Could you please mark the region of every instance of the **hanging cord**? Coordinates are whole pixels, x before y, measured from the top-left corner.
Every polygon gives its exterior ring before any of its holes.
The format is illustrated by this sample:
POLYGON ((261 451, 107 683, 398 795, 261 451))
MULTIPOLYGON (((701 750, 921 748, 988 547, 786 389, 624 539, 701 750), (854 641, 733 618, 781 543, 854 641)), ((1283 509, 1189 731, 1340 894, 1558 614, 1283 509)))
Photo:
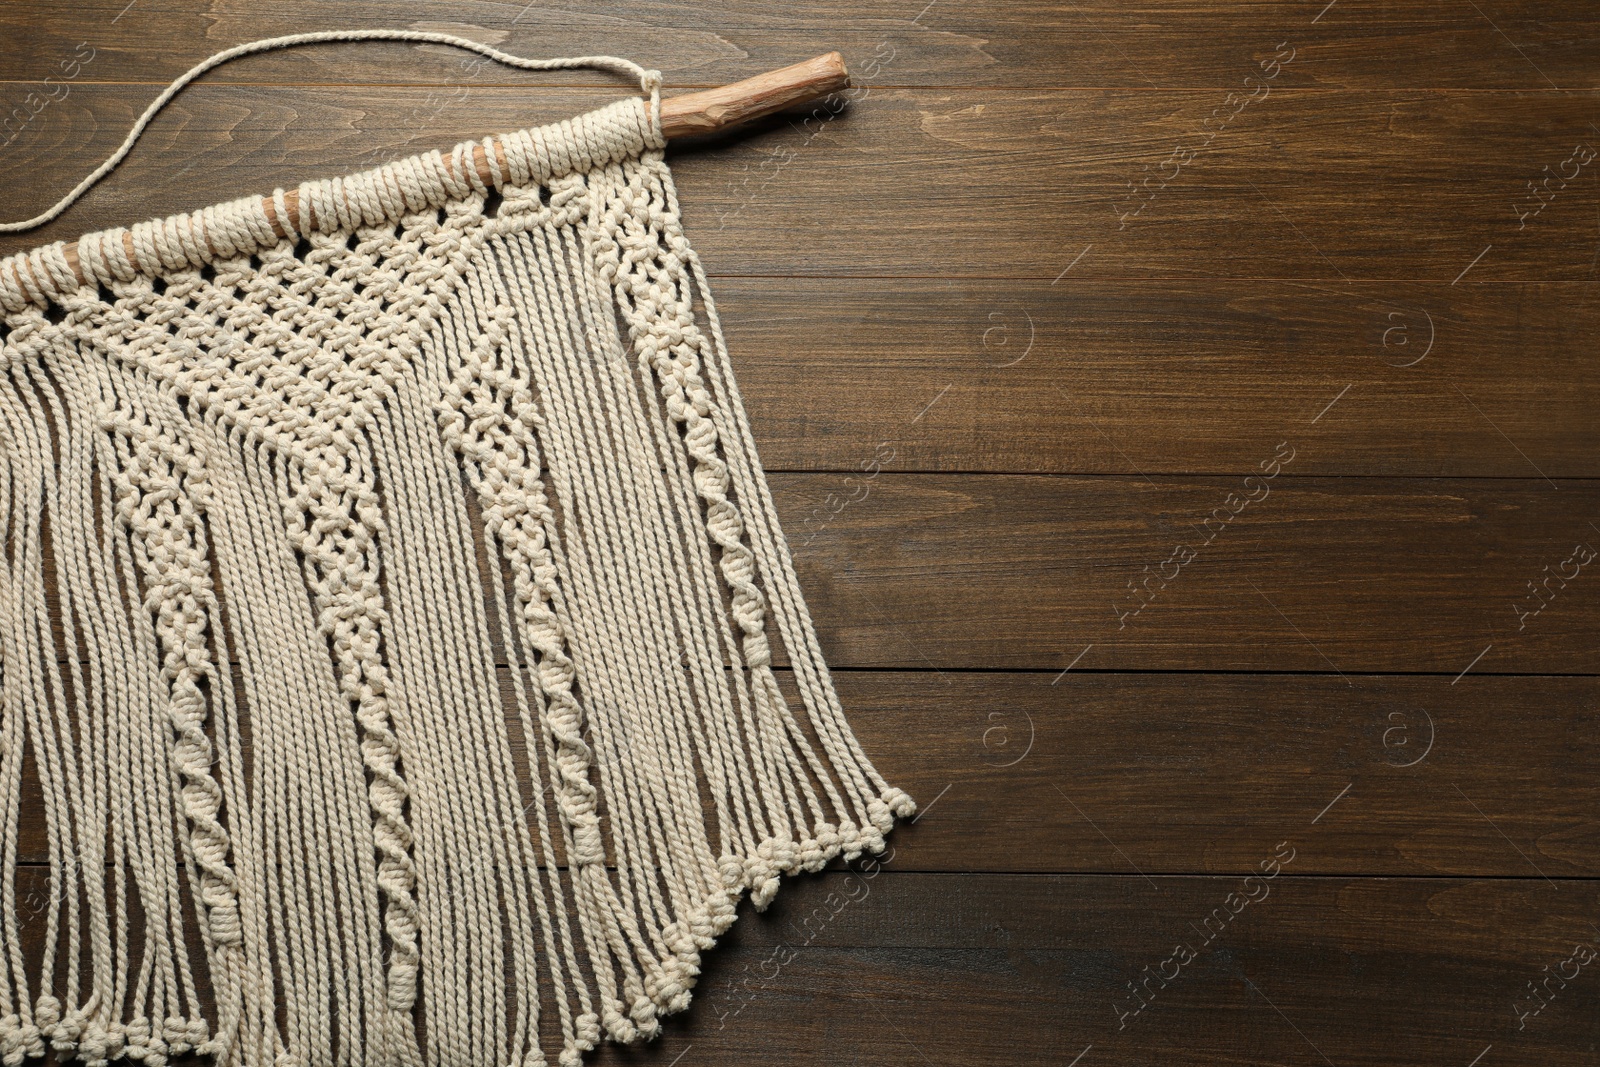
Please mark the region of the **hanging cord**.
POLYGON ((50 208, 32 218, 18 222, 0 223, 0 233, 24 232, 54 220, 111 171, 127 156, 154 116, 188 84, 214 68, 239 57, 308 44, 371 40, 399 41, 447 45, 473 51, 508 66, 529 70, 596 69, 626 74, 638 80, 642 90, 650 95, 649 116, 653 128, 660 129, 660 72, 648 70, 628 60, 611 56, 587 56, 545 59, 519 57, 463 36, 427 31, 368 29, 362 30, 306 32, 247 42, 213 54, 171 82, 140 116, 120 146, 104 162, 50 208))

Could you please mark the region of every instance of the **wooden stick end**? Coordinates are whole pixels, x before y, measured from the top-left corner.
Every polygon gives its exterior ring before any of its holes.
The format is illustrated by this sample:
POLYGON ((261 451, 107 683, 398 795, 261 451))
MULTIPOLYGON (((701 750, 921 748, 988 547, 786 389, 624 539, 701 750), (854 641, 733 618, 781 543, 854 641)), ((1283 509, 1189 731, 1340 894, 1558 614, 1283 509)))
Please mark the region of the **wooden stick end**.
POLYGON ((664 99, 661 108, 662 134, 667 138, 712 132, 768 115, 784 109, 850 87, 849 73, 841 53, 833 51, 793 65, 721 87, 664 99))

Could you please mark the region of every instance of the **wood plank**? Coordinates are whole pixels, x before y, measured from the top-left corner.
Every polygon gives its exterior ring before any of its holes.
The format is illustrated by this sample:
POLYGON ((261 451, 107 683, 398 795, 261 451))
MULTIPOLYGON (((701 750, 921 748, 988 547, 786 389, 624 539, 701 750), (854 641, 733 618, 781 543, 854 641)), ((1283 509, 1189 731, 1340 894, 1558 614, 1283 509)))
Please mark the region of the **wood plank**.
MULTIPOLYGON (((882 775, 917 798, 924 814, 894 832, 898 870, 987 872, 1243 874, 1278 840, 1286 820, 1317 818, 1318 847, 1298 868, 1299 873, 1561 877, 1600 875, 1600 757, 1587 741, 1600 679, 1484 677, 1453 687, 1434 677, 1356 676, 1350 689, 1336 676, 1120 674, 1073 671, 1066 674, 840 672, 835 681, 853 728, 882 775)), ((25 780, 18 848, 24 863, 47 862, 43 798, 31 773, 25 780)), ((508 707, 514 702, 508 675, 501 673, 508 707)), ((526 760, 519 746, 514 757, 525 782, 526 760)))
POLYGON ((1318 845, 1299 873, 1559 876, 1600 874, 1600 794, 1594 787, 1595 758, 1586 739, 1599 680, 1487 676, 1452 687, 1436 677, 1352 676, 1353 688, 1331 675, 1270 676, 1085 673, 1054 674, 841 672, 835 679, 853 727, 883 775, 915 796, 924 814, 894 834, 901 869, 990 871, 1246 873, 1288 821, 1317 819, 1318 845))
MULTIPOLYGON (((1528 987, 1573 958, 1575 944, 1594 948, 1593 882, 1314 878, 1296 871, 1319 847, 1315 829, 1293 824, 1257 861, 1275 872, 1271 879, 933 875, 897 872, 895 863, 790 880, 766 914, 747 911, 708 956, 693 1002, 652 1045, 599 1051, 596 1064, 747 1063, 869 1063, 925 1067, 940 1050, 959 1048, 961 1064, 1059 1063, 1140 1065, 1469 1063, 1490 1045, 1502 1063, 1588 1064, 1600 1031, 1589 967, 1580 967, 1535 1016, 1518 1017, 1536 1004, 1528 987), (1149 990, 1141 1011, 1130 986, 1149 990), (1180 965, 1173 955, 1180 944, 1193 954, 1180 965)), ((37 873, 24 872, 19 891, 48 892, 37 873)), ((38 952, 37 922, 26 931, 25 952, 38 952)))
POLYGON ((738 151, 754 155, 747 169, 721 151, 681 152, 675 164, 689 225, 705 260, 721 273, 1016 278, 1043 285, 1063 277, 1297 279, 1322 283, 1335 292, 1352 281, 1390 279, 1454 282, 1593 280, 1596 276, 1595 143, 1585 95, 1570 93, 1446 93, 1273 90, 1255 104, 1213 92, 1068 91, 1055 93, 896 89, 868 95, 823 131, 782 127, 745 137, 738 151), (1548 179, 1537 198, 1527 186, 1548 179))
MULTIPOLYGON (((1590 482, 1352 478, 1285 478, 1188 478, 789 474, 770 479, 829 663, 837 667, 1062 669, 1081 655, 1083 669, 1439 673, 1447 684, 1461 672, 1595 673, 1600 665, 1600 586, 1573 556, 1575 544, 1600 544, 1600 485, 1590 482)), ((1256 448, 1262 464, 1299 447, 1301 427, 1291 425, 1256 448)))
MULTIPOLYGON (((1275 90, 1226 121, 1204 149, 1202 127, 1227 97, 1216 91, 1033 91, 890 89, 866 94, 834 122, 801 125, 779 116, 746 133, 675 150, 673 157, 689 231, 710 268, 721 274, 1006 277, 1047 285, 1069 268, 1074 278, 1286 278, 1341 285, 1351 280, 1505 281, 1593 280, 1597 273, 1591 99, 1584 93, 1275 90), (1533 181, 1550 181, 1539 200, 1527 188, 1533 181), (1183 145, 1197 153, 1186 164, 1173 153, 1183 145)), ((617 97, 611 90, 475 90, 463 103, 420 88, 275 88, 198 85, 178 99, 116 176, 62 222, 0 243, 3 251, 342 172, 468 138, 561 118, 617 97)), ((14 214, 40 209, 119 143, 139 104, 124 88, 84 85, 23 123, 0 165, 0 178, 29 191, 11 206, 14 214)))
POLYGON ((1255 473, 1260 441, 1293 425, 1306 445, 1293 474, 1592 477, 1600 472, 1600 383, 1583 371, 1600 325, 1600 300, 1586 284, 1471 285, 1362 283, 1330 289, 1288 283, 1198 280, 1112 281, 1068 275, 1059 285, 904 278, 875 280, 722 278, 713 289, 764 463, 769 470, 857 469, 874 461, 888 470, 1144 474, 1255 473), (1338 404, 1313 425, 1309 422, 1348 387, 1338 404))
MULTIPOLYGON (((1282 39, 1297 47, 1297 84, 1340 87, 1544 88, 1590 85, 1600 43, 1586 13, 1528 0, 1501 0, 1480 10, 1413 0, 1396 0, 1381 5, 1264 0, 1223 6, 1094 0, 1064 4, 1017 0, 1002 4, 957 0, 867 8, 845 0, 827 0, 783 10, 742 0, 706 7, 680 3, 568 4, 552 9, 518 3, 487 5, 456 0, 431 4, 420 18, 370 0, 347 0, 335 10, 304 0, 262 6, 235 0, 91 0, 87 3, 8 5, 0 11, 0 68, 14 79, 40 79, 57 71, 56 61, 87 41, 96 52, 85 79, 163 83, 215 50, 255 38, 319 28, 435 28, 460 33, 530 57, 604 52, 626 56, 666 72, 670 83, 719 84, 837 47, 860 74, 881 85, 1114 86, 1135 88, 1234 85, 1282 39)), ((362 83, 482 81, 525 84, 534 77, 475 65, 459 52, 369 44, 304 50, 301 54, 254 58, 213 74, 215 80, 362 83)))
MULTIPOLYGON (((1588 981, 1576 979, 1520 1032, 1512 1009, 1527 983, 1569 958, 1577 941, 1593 947, 1592 883, 1492 882, 1312 879, 1287 874, 1243 889, 1237 880, 985 876, 892 875, 892 866, 874 879, 806 885, 774 907, 788 909, 731 930, 735 943, 711 958, 701 1003, 656 1046, 637 1056, 608 1049, 596 1062, 669 1064, 690 1045, 698 1062, 870 1063, 922 1067, 955 1049, 962 1064, 1122 1064, 1467 1064, 1490 1043, 1506 1063, 1587 1063, 1599 1031, 1588 981), (1196 952, 1164 988, 1153 979, 1147 1008, 1119 1023, 1137 1003, 1127 987, 1161 968, 1181 942, 1196 952), (1232 893, 1267 894, 1228 921, 1213 917, 1209 943, 1198 930, 1232 893)), ((1316 851, 1312 838, 1285 831, 1295 866, 1316 851)))

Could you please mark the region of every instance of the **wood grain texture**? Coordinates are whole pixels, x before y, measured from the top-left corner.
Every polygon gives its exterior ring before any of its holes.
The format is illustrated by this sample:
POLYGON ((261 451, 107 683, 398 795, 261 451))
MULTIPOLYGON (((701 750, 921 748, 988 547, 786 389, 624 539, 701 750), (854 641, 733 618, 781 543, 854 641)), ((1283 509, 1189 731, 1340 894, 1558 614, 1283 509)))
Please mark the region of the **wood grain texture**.
MULTIPOLYGON (((1001 876, 985 880, 892 873, 892 866, 869 882, 842 875, 800 889, 770 918, 735 927, 731 944, 707 975, 701 1010, 643 1060, 666 1065, 689 1045, 702 1062, 745 1062, 1004 1065, 1017 1063, 1090 1064, 1467 1064, 1491 1042, 1508 1063, 1586 1063, 1600 1028, 1577 979, 1519 1032, 1513 1006, 1528 982, 1569 958, 1576 941, 1594 945, 1592 892, 1582 885, 1519 882, 1302 878, 1285 872, 1264 887, 1266 897, 1245 907, 1207 943, 1198 929, 1243 885, 1239 879, 1113 879, 1001 876), (1138 1004, 1127 987, 1162 969, 1180 943, 1198 951, 1165 988, 1153 979, 1147 1008, 1119 1023, 1138 1004), (758 1040, 762 1033, 786 1035, 771 1046, 758 1040), (858 905, 845 894, 871 890, 858 905)), ((1313 834, 1284 831, 1295 867, 1316 852, 1313 834)), ((610 1051, 599 1062, 633 1062, 639 1057, 610 1051)))
MULTIPOLYGON (((838 667, 1063 669, 1081 653, 1080 669, 1438 673, 1447 684, 1491 644, 1475 671, 1595 674, 1600 668, 1600 587, 1575 561, 1563 569, 1578 576, 1563 588, 1542 583, 1582 545, 1600 542, 1600 485, 1570 482, 1357 478, 1057 477, 866 474, 775 475, 771 480, 824 646, 838 667)), ((1263 463, 1296 434, 1291 426, 1255 449, 1263 463)))
MULTIPOLYGON (((855 70, 876 61, 878 84, 1049 88, 1069 86, 1144 88, 1230 85, 1285 38, 1307 53, 1295 83, 1323 87, 1540 89, 1594 87, 1598 49, 1586 11, 1532 0, 1501 0, 1489 5, 1443 5, 1425 0, 1310 2, 1306 0, 1254 0, 1226 5, 1085 0, 1071 2, 955 0, 867 6, 847 0, 822 0, 799 7, 779 7, 742 0, 709 7, 680 3, 538 6, 447 0, 409 11, 373 0, 344 0, 335 7, 306 0, 262 4, 243 0, 93 0, 84 4, 6 5, 0 12, 0 67, 13 79, 41 78, 53 73, 53 58, 88 40, 98 50, 93 78, 133 82, 165 82, 210 52, 246 40, 316 28, 391 26, 452 29, 521 54, 548 56, 611 51, 663 70, 671 83, 716 85, 836 47, 855 70)), ((471 76, 489 83, 532 84, 539 76, 478 69, 454 50, 371 44, 258 58, 215 74, 217 81, 352 83, 449 83, 471 76)))
POLYGON ((852 471, 892 449, 888 470, 1122 474, 1256 473, 1262 441, 1291 432, 1305 446, 1286 475, 1321 474, 1589 478, 1600 472, 1600 386, 1593 375, 1573 372, 1587 361, 1600 325, 1600 306, 1587 283, 1493 285, 1359 283, 1333 288, 1281 282, 1198 280, 1116 281, 1069 276, 1057 285, 939 279, 719 278, 714 289, 767 469, 852 471), (1311 422, 1347 385, 1350 391, 1321 419, 1311 422))
MULTIPOLYGON (((912 1067, 944 1062, 983 1067, 1022 1063, 1087 1064, 1467 1064, 1489 1044, 1506 1063, 1588 1064, 1600 1030, 1585 969, 1519 1029, 1516 1009, 1533 1003, 1527 985, 1571 958, 1575 944, 1595 945, 1592 887, 1586 883, 1471 879, 1343 879, 1298 876, 1294 869, 1317 854, 1316 828, 1290 824, 1257 860, 1291 857, 1268 879, 995 875, 985 879, 899 872, 899 850, 882 865, 789 880, 767 913, 742 915, 708 959, 689 1012, 665 1021, 663 1037, 641 1048, 599 1050, 594 1064, 886 1064, 912 1067), (1173 958, 1180 944, 1195 956, 1180 967, 1173 958), (1132 986, 1148 990, 1140 1011, 1132 986)), ((42 872, 27 871, 19 881, 23 899, 48 898, 42 872)), ((33 921, 24 944, 37 952, 38 922, 33 921)))
MULTIPOLYGON (((404 25, 458 32, 526 56, 611 52, 663 70, 668 90, 719 85, 837 47, 856 76, 848 105, 793 110, 741 134, 671 148, 689 236, 704 258, 759 444, 846 711, 879 770, 923 803, 883 869, 791 880, 769 914, 745 917, 709 958, 697 1004, 649 1048, 599 1052, 594 1063, 1183 1064, 1591 1064, 1600 1039, 1595 970, 1585 966, 1534 1016, 1530 990, 1584 945, 1599 946, 1600 814, 1594 730, 1600 691, 1600 577, 1560 577, 1578 544, 1600 546, 1599 395, 1589 363, 1600 318, 1600 133, 1593 108, 1600 34, 1582 6, 1523 0, 1188 3, 1110 0, 774 5, 439 3, 96 0, 0 6, 0 170, 12 218, 47 205, 108 153, 160 85, 222 46, 294 30, 404 25), (1199 931, 1282 841, 1296 858, 1215 940, 1199 931), (1200 945, 1197 959, 1128 1016, 1178 943, 1200 945), (1269 483, 1258 480, 1281 442, 1295 455, 1269 483)), ((212 73, 157 120, 127 163, 54 226, 0 240, 0 254, 571 115, 629 90, 595 73, 527 75, 445 48, 368 44, 257 57, 212 73)), ((44 859, 42 800, 30 791, 18 830, 23 861, 44 859)), ((18 873, 23 899, 48 892, 42 867, 18 873)))
POLYGON ((1578 165, 1600 140, 1590 127, 1590 99, 1581 93, 1338 91, 1275 89, 1263 82, 1259 102, 1248 103, 1246 90, 1013 92, 901 89, 867 93, 829 123, 781 127, 749 138, 741 151, 757 154, 747 172, 714 153, 684 154, 676 168, 686 199, 704 206, 685 221, 702 229, 701 253, 723 273, 900 275, 952 278, 1005 277, 1046 285, 1061 277, 1294 279, 1334 289, 1353 282, 1390 279, 1470 284, 1514 280, 1594 280, 1598 227, 1594 162, 1578 165), (1549 185, 1535 201, 1526 186, 1558 173, 1549 185), (841 243, 811 238, 835 228, 849 236, 841 243))

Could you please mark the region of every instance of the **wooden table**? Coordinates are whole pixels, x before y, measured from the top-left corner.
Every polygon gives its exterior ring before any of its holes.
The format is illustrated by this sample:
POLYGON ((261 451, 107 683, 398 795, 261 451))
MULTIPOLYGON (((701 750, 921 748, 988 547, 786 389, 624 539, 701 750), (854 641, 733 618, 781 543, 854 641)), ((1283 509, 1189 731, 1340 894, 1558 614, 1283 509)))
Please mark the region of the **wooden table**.
MULTIPOLYGON (((81 0, 0 7, 5 215, 38 211, 110 150, 159 85, 222 46, 292 30, 388 25, 452 29, 529 56, 608 51, 663 70, 669 90, 715 85, 838 47, 860 86, 843 113, 799 111, 672 154, 689 232, 707 264, 764 458, 846 708, 879 769, 923 804, 881 867, 792 879, 768 914, 742 919, 710 959, 693 1009, 647 1049, 600 1051, 598 1064, 1482 1064, 1589 1064, 1600 1041, 1600 966, 1573 967, 1574 946, 1600 947, 1600 756, 1594 744, 1600 658, 1600 576, 1572 561, 1600 541, 1600 390, 1594 368, 1600 268, 1600 27, 1576 5, 1507 0, 1157 4, 1146 0, 762 4, 314 4, 300 0, 81 0)), ((58 224, 0 245, 2 253, 569 115, 623 91, 597 75, 524 76, 443 48, 365 44, 254 58, 223 69, 181 95, 123 167, 58 224)))

